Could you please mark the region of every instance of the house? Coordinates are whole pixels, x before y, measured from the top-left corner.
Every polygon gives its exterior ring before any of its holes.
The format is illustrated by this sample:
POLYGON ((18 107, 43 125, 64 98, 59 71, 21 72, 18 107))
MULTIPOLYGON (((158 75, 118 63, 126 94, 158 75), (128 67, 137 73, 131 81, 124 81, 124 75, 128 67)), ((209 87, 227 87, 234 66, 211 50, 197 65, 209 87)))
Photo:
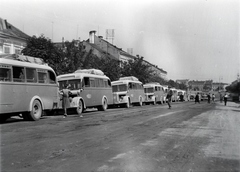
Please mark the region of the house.
MULTIPOLYGON (((102 57, 102 55, 106 54, 113 58, 117 59, 123 62, 126 62, 130 60, 134 60, 136 57, 124 51, 120 48, 117 47, 105 40, 104 40, 102 36, 96 36, 96 31, 90 31, 89 34, 89 39, 85 41, 83 41, 83 45, 85 46, 85 49, 88 53, 91 49, 93 51, 91 52, 99 57, 102 57)), ((158 68, 157 66, 152 64, 145 60, 144 59, 144 63, 145 63, 151 67, 155 74, 165 79, 167 78, 167 72, 162 69, 158 68)))
POLYGON ((209 92, 207 91, 212 91, 212 85, 213 81, 212 80, 200 81, 193 81, 195 80, 191 81, 188 82, 189 86, 189 90, 200 91, 204 91, 209 92))
POLYGON ((27 39, 31 37, 29 36, 11 24, 7 22, 8 21, 1 18, 0 19, 0 54, 21 54, 22 49, 24 49, 25 48, 27 43, 27 39))

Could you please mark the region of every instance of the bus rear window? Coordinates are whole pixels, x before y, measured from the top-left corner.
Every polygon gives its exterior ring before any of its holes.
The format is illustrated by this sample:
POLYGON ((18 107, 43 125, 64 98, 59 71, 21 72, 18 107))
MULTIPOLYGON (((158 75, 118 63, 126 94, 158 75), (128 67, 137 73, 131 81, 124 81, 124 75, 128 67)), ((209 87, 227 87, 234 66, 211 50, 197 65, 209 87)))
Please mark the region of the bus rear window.
POLYGON ((126 84, 122 84, 120 85, 113 85, 112 88, 113 93, 114 92, 118 92, 127 91, 127 85, 126 84))
POLYGON ((11 69, 5 68, 0 68, 0 81, 11 81, 11 69))
POLYGON ((144 88, 144 92, 147 93, 153 93, 154 92, 154 88, 152 87, 148 88, 144 88))
POLYGON ((59 88, 60 90, 64 89, 66 85, 70 85, 70 88, 68 89, 72 90, 76 90, 81 89, 81 83, 80 79, 74 79, 72 80, 67 80, 59 81, 59 88))

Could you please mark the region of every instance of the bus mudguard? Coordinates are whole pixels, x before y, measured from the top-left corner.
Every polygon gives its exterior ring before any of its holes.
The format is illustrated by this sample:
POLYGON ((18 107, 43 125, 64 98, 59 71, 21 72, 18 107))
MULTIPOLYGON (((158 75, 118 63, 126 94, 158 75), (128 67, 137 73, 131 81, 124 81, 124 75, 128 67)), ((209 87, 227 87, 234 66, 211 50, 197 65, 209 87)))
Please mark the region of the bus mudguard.
POLYGON ((29 112, 33 111, 32 110, 32 107, 33 101, 37 99, 38 100, 39 100, 42 106, 42 109, 45 110, 45 109, 42 99, 38 96, 36 95, 33 97, 32 98, 29 105, 29 112))

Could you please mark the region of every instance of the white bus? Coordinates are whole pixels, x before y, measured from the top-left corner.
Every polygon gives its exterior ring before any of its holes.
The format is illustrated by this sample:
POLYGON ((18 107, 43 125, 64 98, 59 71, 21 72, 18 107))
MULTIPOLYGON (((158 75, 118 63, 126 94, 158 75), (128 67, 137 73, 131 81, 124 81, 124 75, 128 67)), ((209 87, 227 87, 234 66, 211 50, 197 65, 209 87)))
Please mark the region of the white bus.
MULTIPOLYGON (((81 114, 85 109, 90 108, 96 108, 99 110, 105 111, 112 102, 113 98, 112 97, 112 91, 111 82, 109 78, 101 71, 96 69, 85 69, 81 70, 78 70, 73 73, 60 75, 57 78, 59 85, 59 90, 63 89, 66 84, 72 86, 69 88, 72 94, 71 96, 70 103, 70 108, 76 108, 78 114, 81 114)), ((62 104, 60 101, 60 109, 62 104)))
POLYGON ((178 93, 176 88, 170 88, 171 91, 172 89, 172 97, 171 101, 174 102, 178 101, 178 93))
POLYGON ((119 81, 114 81, 112 82, 113 100, 113 105, 123 105, 128 108, 129 108, 131 104, 137 104, 141 106, 143 105, 144 97, 144 90, 142 82, 140 82, 137 78, 133 76, 128 76, 130 77, 123 77, 118 80, 119 81))
POLYGON ((166 99, 167 94, 169 89, 167 85, 164 85, 163 88, 163 101, 165 104, 167 100, 166 99))
POLYGON ((42 59, 28 56, 18 55, 14 54, 14 55, 5 54, 0 56, 0 92, 1 90, 0 99, 0 114, 1 122, 5 121, 9 117, 18 115, 22 116, 26 120, 39 120, 42 115, 43 115, 43 111, 49 112, 50 111, 57 107, 58 93, 58 86, 56 80, 56 75, 53 69, 45 64, 44 64, 42 59))
POLYGON ((143 85, 145 94, 145 103, 153 103, 155 105, 156 103, 160 103, 163 104, 164 100, 164 91, 163 86, 158 83, 147 83, 143 85))

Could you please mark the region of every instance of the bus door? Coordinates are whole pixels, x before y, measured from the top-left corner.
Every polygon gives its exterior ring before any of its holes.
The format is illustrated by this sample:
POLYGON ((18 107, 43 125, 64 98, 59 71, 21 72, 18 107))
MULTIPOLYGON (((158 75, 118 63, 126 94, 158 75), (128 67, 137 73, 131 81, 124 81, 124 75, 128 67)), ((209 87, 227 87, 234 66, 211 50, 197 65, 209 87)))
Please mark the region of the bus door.
POLYGON ((13 93, 12 98, 13 96, 13 107, 12 111, 24 111, 29 108, 29 103, 26 103, 27 101, 30 102, 29 97, 27 93, 25 81, 25 72, 24 67, 21 67, 13 66, 13 84, 12 89, 13 93), (24 99, 25 100, 20 100, 16 98, 24 99))
POLYGON ((13 102, 14 98, 12 94, 10 93, 13 93, 13 84, 11 83, 12 81, 12 70, 11 66, 3 64, 0 64, 0 113, 5 112, 9 113, 7 111, 12 109, 13 107, 13 102), (4 94, 3 92, 4 89, 4 94), (9 93, 11 94, 6 94, 9 93))
POLYGON ((81 96, 84 100, 86 105, 90 106, 94 106, 96 104, 96 100, 95 97, 96 99, 95 93, 96 95, 95 80, 92 78, 88 77, 84 77, 83 79, 82 92, 80 94, 81 96))

